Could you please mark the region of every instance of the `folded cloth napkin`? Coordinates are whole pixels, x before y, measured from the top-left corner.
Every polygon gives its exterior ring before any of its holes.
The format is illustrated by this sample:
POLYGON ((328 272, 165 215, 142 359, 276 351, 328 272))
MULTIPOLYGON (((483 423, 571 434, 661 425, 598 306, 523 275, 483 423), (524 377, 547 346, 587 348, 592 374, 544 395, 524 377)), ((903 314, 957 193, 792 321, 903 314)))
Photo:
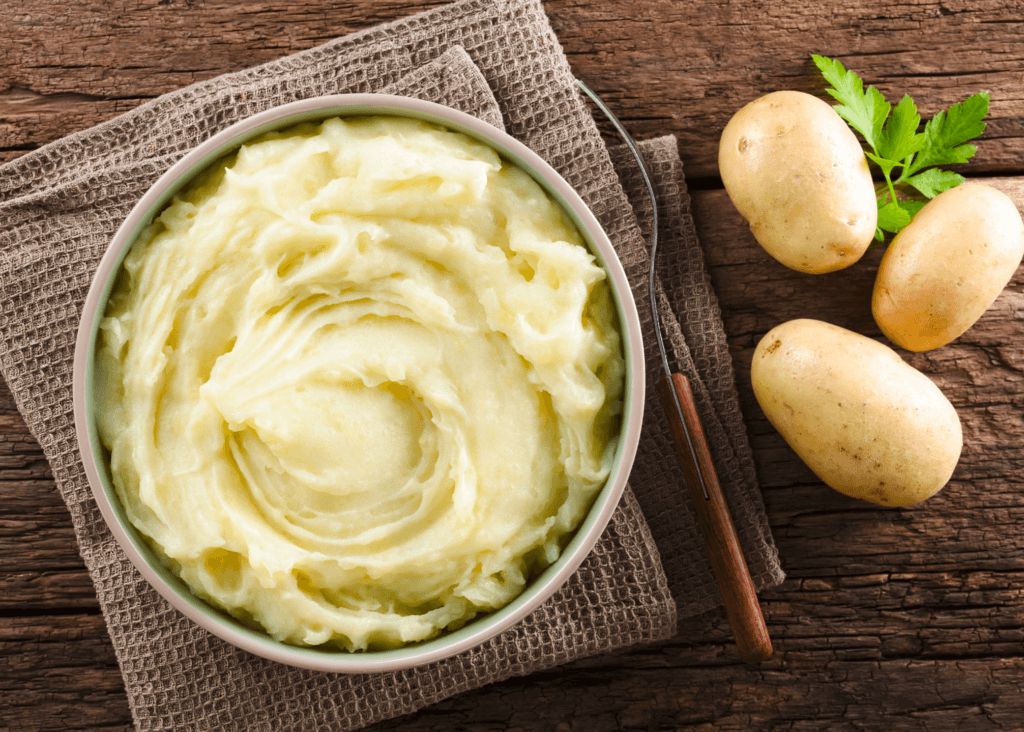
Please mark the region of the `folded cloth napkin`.
MULTIPOLYGON (((0 166, 0 368, 28 425, 42 446, 72 516, 80 550, 94 582, 123 674, 137 730, 210 730, 351 729, 413 711, 444 698, 501 679, 545 669, 581 657, 673 635, 677 608, 692 615, 720 602, 684 491, 660 406, 649 398, 640 449, 627 493, 594 551, 560 591, 522 623, 479 647, 451 659, 410 671, 361 675, 330 674, 287 667, 240 651, 193 625, 155 593, 124 556, 103 521, 89 489, 79 455, 72 416, 71 367, 79 314, 94 270, 117 226, 156 178, 192 147, 235 121, 278 104, 321 94, 376 91, 415 96, 455 107, 503 128, 549 161, 575 187, 603 224, 626 267, 642 317, 651 381, 659 374, 646 297, 647 254, 634 206, 645 222, 650 212, 632 162, 604 146, 538 0, 467 0, 359 33, 257 68, 222 76, 158 98, 126 114, 0 166)), ((766 520, 740 415, 721 320, 693 229, 673 138, 642 143, 657 182, 666 268, 660 287, 661 307, 675 362, 694 382, 699 408, 756 584, 763 589, 783 578, 766 520)))

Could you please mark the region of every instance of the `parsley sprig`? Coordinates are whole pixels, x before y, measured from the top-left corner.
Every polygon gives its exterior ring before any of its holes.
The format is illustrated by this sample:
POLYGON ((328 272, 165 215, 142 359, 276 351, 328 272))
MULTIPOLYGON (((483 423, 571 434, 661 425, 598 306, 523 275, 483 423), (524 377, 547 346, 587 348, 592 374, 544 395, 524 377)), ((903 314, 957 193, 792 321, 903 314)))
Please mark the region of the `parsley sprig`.
POLYGON ((887 187, 877 196, 878 222, 875 239, 884 241, 884 232, 898 233, 925 204, 921 201, 898 200, 895 186, 905 183, 929 199, 964 182, 963 176, 933 166, 965 163, 976 153, 976 146, 966 142, 982 134, 989 105, 989 92, 981 92, 937 114, 926 123, 923 132, 918 132, 921 118, 911 97, 905 94, 894 108, 873 85, 864 90, 863 81, 839 62, 822 56, 814 55, 813 60, 830 86, 826 91, 838 101, 835 110, 852 128, 861 134, 871 149, 864 154, 880 168, 887 187), (899 176, 893 179, 893 171, 898 168, 899 176))

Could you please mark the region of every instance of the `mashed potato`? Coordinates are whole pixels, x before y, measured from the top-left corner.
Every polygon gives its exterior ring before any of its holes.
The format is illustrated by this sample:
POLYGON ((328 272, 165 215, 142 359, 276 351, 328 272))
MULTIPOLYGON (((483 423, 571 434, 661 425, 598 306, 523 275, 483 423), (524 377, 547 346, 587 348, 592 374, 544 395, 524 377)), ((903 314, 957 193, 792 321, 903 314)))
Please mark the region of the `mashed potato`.
POLYGON ((131 520, 197 595, 281 640, 298 645, 333 643, 347 650, 386 648, 429 638, 512 601, 535 571, 553 562, 609 475, 619 423, 624 366, 609 285, 569 219, 529 176, 470 138, 411 119, 362 117, 308 124, 263 136, 205 174, 164 209, 127 256, 100 328, 97 362, 97 412, 101 438, 110 452, 113 481, 131 520))

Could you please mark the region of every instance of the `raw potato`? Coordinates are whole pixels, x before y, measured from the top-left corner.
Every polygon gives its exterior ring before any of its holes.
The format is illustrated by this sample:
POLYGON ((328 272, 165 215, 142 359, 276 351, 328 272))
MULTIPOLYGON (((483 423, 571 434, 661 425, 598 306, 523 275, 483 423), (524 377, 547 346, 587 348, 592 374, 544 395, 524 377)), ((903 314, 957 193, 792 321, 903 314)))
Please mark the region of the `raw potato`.
POLYGON ((752 360, 751 375, 755 396, 770 421, 804 462, 829 486, 844 494, 886 506, 904 506, 917 503, 935 494, 947 483, 959 459, 962 446, 962 428, 955 409, 929 378, 904 362, 893 350, 867 337, 821 321, 799 319, 775 327, 759 342, 752 360))
POLYGON ((809 273, 825 273, 848 267, 861 258, 876 232, 877 214, 874 186, 862 148, 847 123, 825 102, 804 92, 779 91, 765 96, 740 108, 723 131, 719 152, 719 168, 726 189, 736 208, 749 223, 756 239, 772 257, 791 269, 809 273))
POLYGON ((872 314, 884 334, 895 344, 912 351, 926 351, 945 345, 965 332, 988 308, 1013 276, 1024 255, 1024 223, 1013 201, 1000 191, 984 185, 964 184, 941 194, 928 203, 895 238, 884 255, 877 275, 872 298, 872 314))

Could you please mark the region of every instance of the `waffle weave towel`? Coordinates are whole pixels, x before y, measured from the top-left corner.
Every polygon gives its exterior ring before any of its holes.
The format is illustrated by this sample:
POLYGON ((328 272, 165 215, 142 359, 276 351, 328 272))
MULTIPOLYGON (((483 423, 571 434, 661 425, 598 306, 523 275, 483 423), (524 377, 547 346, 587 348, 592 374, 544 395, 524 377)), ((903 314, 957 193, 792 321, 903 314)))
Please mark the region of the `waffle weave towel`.
MULTIPOLYGON (((720 602, 679 474, 661 407, 649 395, 640 450, 625 497, 593 553, 562 589, 524 622, 475 650, 418 670, 368 675, 341 675, 294 669, 241 652, 195 626, 157 595, 127 560, 103 522, 86 481, 74 432, 71 395, 71 366, 80 310, 97 263, 118 225, 150 185, 189 149, 231 123, 264 109, 301 98, 342 92, 385 92, 423 98, 465 111, 503 128, 545 158, 576 188, 607 230, 629 275, 645 331, 650 385, 659 373, 646 291, 647 255, 641 228, 651 212, 634 165, 623 150, 607 151, 538 0, 466 0, 359 33, 259 67, 219 77, 158 98, 106 123, 58 141, 0 167, 0 368, 30 429, 41 444, 72 516, 80 550, 92 577, 121 667, 138 730, 350 730, 416 710, 451 695, 512 676, 527 674, 586 656, 672 636, 677 615, 702 613, 720 602)), ((693 227, 674 138, 663 138, 641 144, 657 183, 663 243, 660 302, 675 363, 693 382, 702 418, 755 582, 763 589, 783 579, 765 515, 740 414, 721 319, 693 227)))

